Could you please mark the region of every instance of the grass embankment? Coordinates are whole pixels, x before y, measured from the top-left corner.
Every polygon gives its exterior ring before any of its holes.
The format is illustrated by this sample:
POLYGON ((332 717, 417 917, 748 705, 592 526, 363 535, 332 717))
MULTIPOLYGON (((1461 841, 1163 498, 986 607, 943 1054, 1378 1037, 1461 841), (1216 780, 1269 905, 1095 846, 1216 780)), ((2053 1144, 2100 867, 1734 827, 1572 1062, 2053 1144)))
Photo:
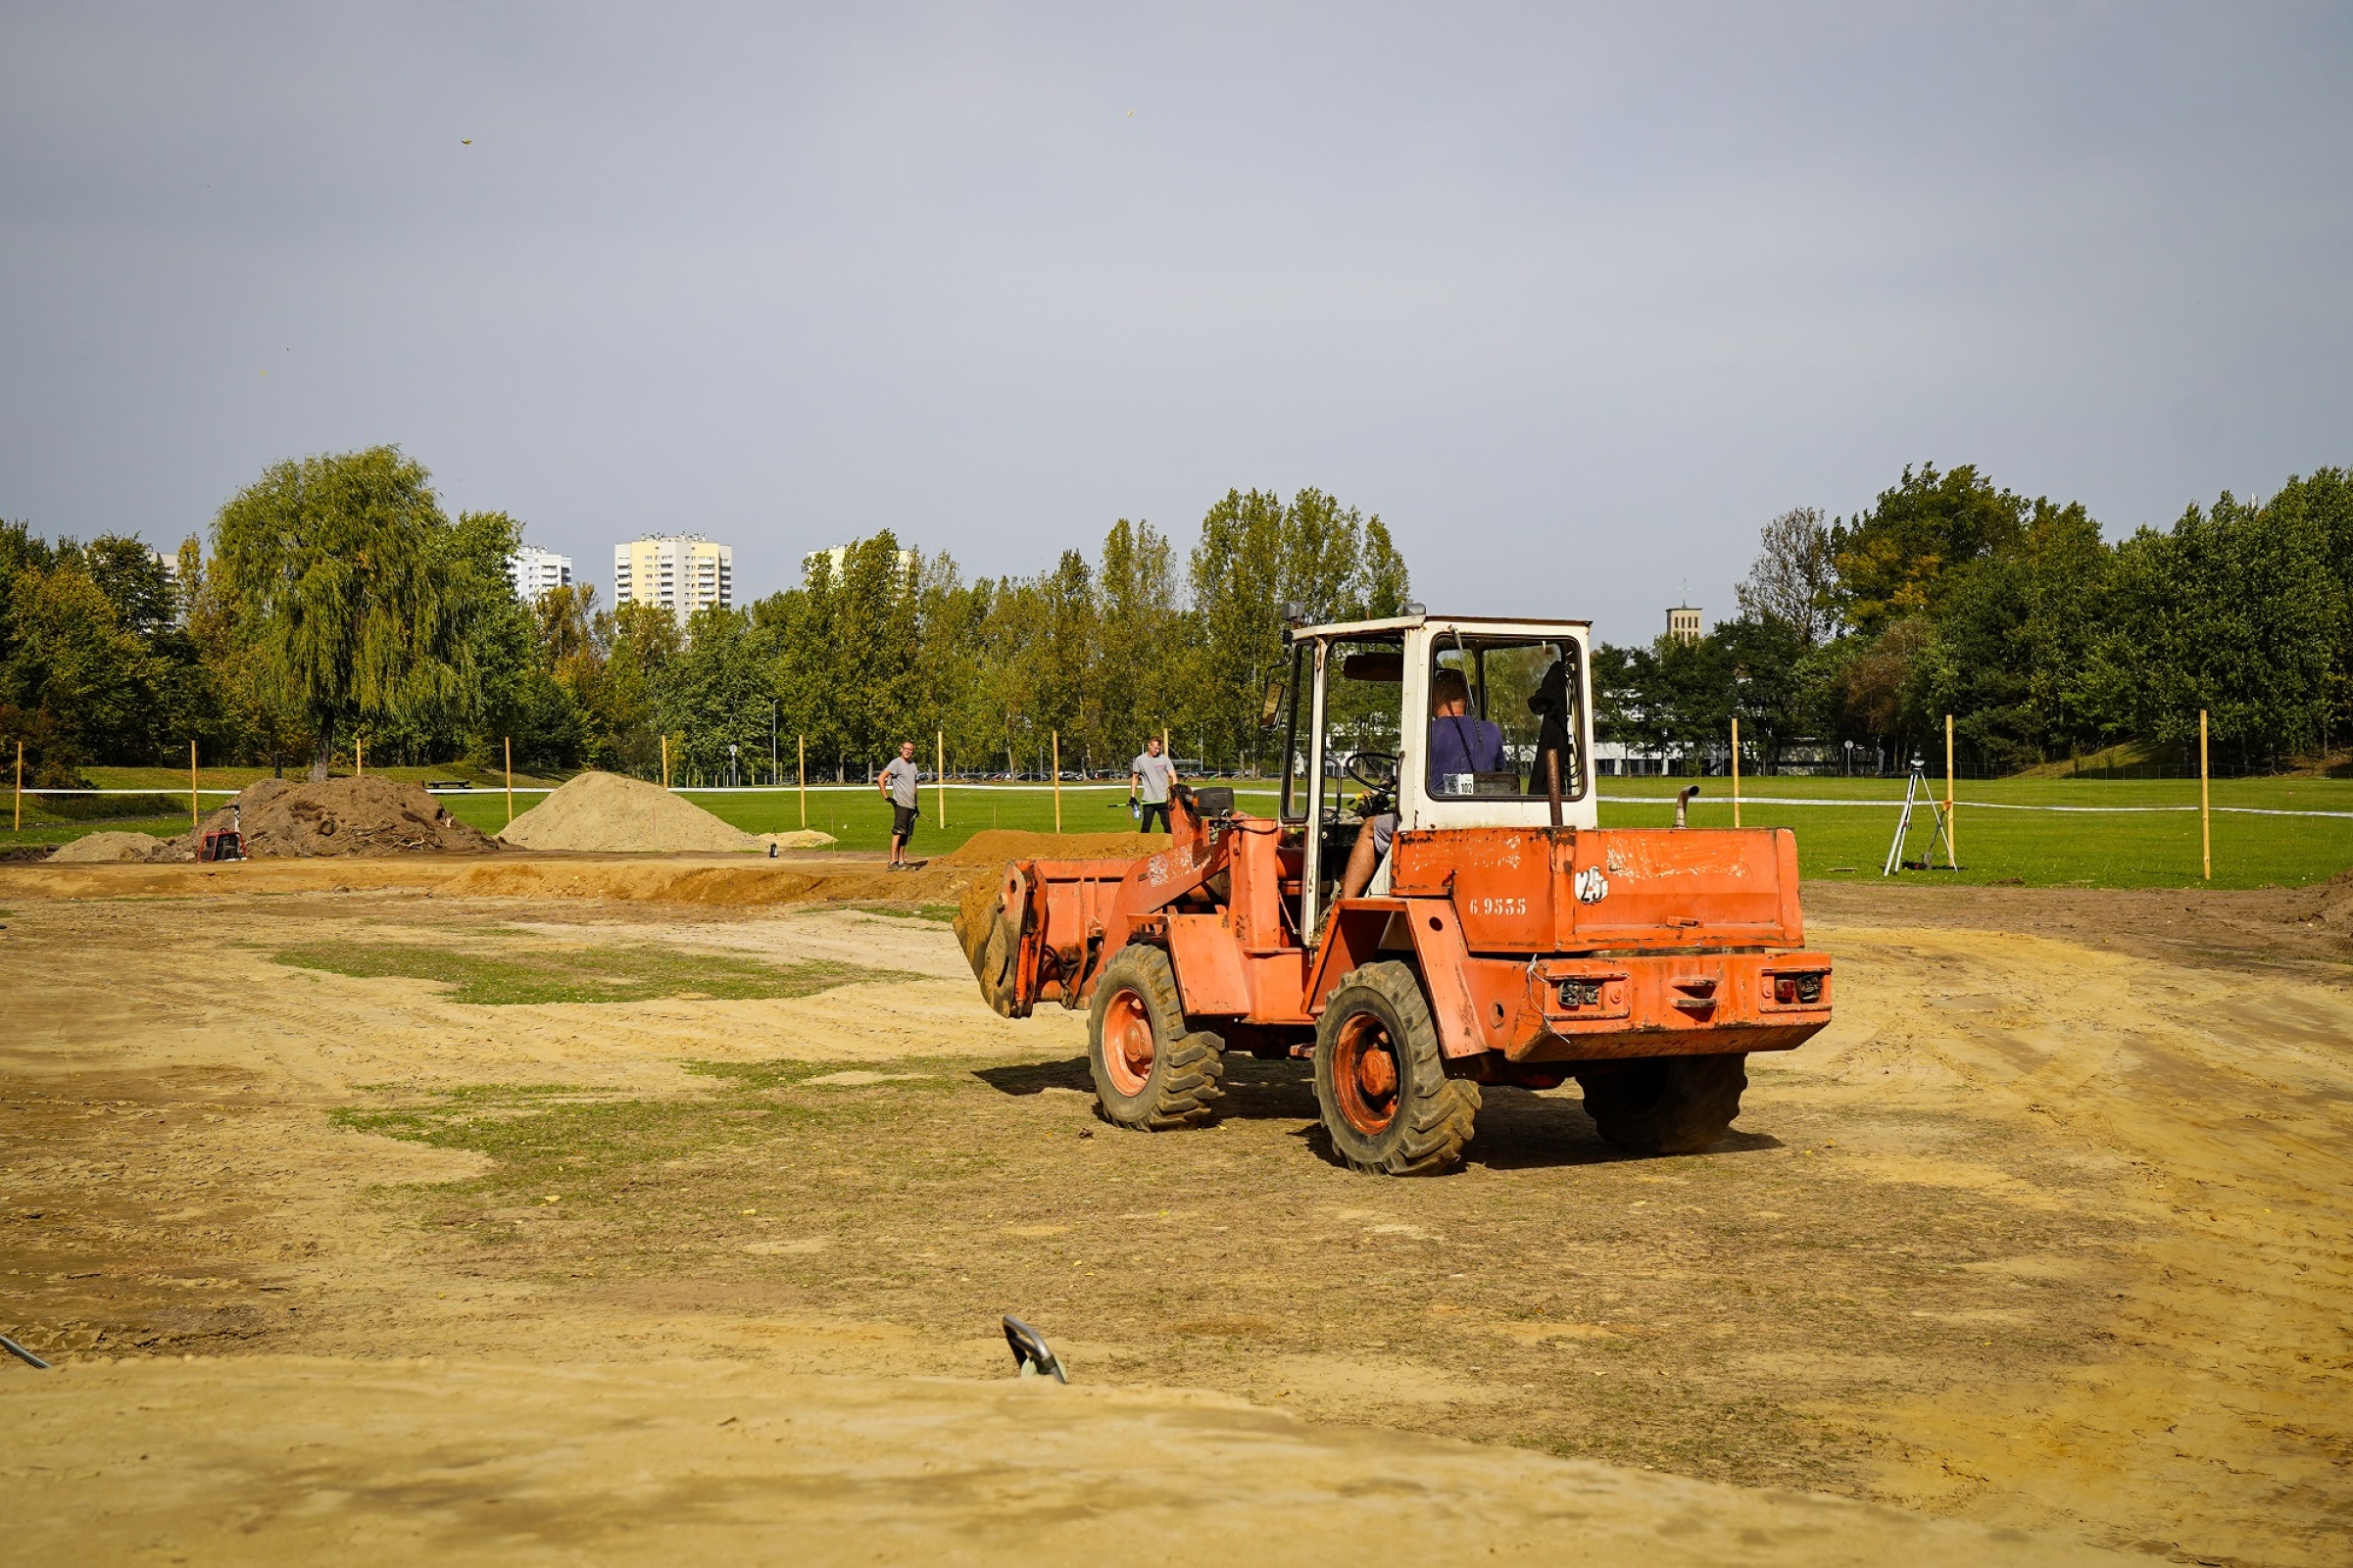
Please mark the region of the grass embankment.
MULTIPOLYGON (((1960 872, 1904 873, 1913 880, 2089 887, 2249 887, 2313 884, 2353 866, 2353 817, 2244 815, 2246 811, 2353 811, 2353 781, 2308 778, 2257 778, 2212 782, 2214 881, 2202 881, 2197 781, 2122 781, 2020 779, 1958 782, 1960 872)), ((1802 873, 1809 877, 1877 877, 1887 853, 1904 789, 1900 780, 1771 777, 1742 780, 1742 826, 1786 826, 1796 832, 1802 873), (1775 799, 1853 801, 1854 806, 1774 805, 1775 799)), ((1672 823, 1672 795, 1685 784, 1701 784, 1689 818, 1694 828, 1732 825, 1730 778, 1623 778, 1601 780, 1603 825, 1663 826, 1672 823)), ((1925 856, 1934 831, 1926 810, 1916 810, 1905 858, 1925 856)))
MULTIPOLYGON (((2201 886, 2196 781, 2117 781, 2021 778, 1959 784, 1961 873, 1908 873, 1916 880, 2084 887, 2201 886), (2007 809, 2022 807, 2096 807, 2101 811, 2007 809)), ((2253 815, 2238 810, 2353 812, 2353 780, 2292 777, 2216 780, 2212 785, 2215 887, 2310 884, 2353 866, 2353 817, 2253 815)), ((1768 777, 1742 780, 1742 824, 1794 829, 1804 875, 1819 878, 1876 877, 1886 856, 1903 787, 1901 780, 1768 777), (1835 806, 1774 805, 1776 798, 1852 802, 1835 806)), ((1044 789, 951 784, 945 828, 940 823, 937 790, 927 788, 912 849, 921 856, 946 855, 985 828, 1054 831, 1054 797, 1044 789)), ((1599 779, 1603 826, 1665 826, 1672 820, 1672 794, 1686 782, 1702 785, 1690 818, 1695 828, 1731 825, 1730 779, 1599 779)), ((810 790, 806 825, 834 834, 843 850, 887 848, 890 810, 874 790, 810 790)), ((776 832, 803 826, 801 797, 790 791, 684 791, 682 796, 747 832, 776 832)), ((1091 785, 1063 788, 1060 826, 1073 834, 1127 827, 1124 785, 1091 785)), ((100 826, 169 834, 186 831, 181 816, 132 821, 27 825, 24 834, 0 834, 0 843, 61 843, 100 826)), ((445 797, 455 816, 493 834, 507 821, 504 794, 445 797)), ((1236 791, 1242 808, 1263 813, 1274 809, 1274 791, 1246 785, 1236 791)), ((1919 858, 1930 841, 1926 813, 1917 813, 1906 856, 1919 858)), ((93 770, 129 776, 123 787, 145 787, 159 770, 93 770)), ((517 794, 518 812, 544 797, 517 794)))

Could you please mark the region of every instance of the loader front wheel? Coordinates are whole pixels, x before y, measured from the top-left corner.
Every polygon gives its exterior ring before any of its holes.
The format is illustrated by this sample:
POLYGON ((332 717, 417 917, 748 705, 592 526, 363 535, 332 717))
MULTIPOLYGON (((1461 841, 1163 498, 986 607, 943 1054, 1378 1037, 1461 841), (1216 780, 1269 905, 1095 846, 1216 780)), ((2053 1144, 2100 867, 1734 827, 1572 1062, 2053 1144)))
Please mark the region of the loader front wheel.
POLYGON ((1744 1055, 1728 1054, 1645 1059, 1612 1064, 1577 1074, 1585 1105, 1603 1141, 1633 1152, 1655 1154, 1700 1153, 1722 1138, 1738 1116, 1745 1085, 1744 1055))
POLYGON ((1218 1034, 1187 1028, 1174 972, 1166 954, 1152 947, 1128 945, 1112 956, 1097 984, 1090 1014, 1090 1067, 1102 1116, 1116 1125, 1151 1132, 1213 1122, 1222 1092, 1223 1043, 1218 1034))
POLYGON ((1339 1158, 1359 1173, 1400 1175, 1440 1175, 1459 1167, 1481 1102, 1477 1084, 1446 1076, 1436 1026, 1413 970, 1400 962, 1367 963, 1352 973, 1330 998, 1319 1024, 1314 1058, 1315 1089, 1324 1126, 1339 1158))

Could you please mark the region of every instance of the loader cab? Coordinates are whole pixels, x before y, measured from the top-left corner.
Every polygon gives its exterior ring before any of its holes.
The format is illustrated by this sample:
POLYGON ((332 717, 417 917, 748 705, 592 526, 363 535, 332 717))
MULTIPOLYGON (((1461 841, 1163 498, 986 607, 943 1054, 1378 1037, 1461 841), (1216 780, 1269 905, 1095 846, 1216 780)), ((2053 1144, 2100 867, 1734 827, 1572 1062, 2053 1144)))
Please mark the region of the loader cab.
MULTIPOLYGON (((1399 831, 1503 826, 1547 827, 1553 822, 1553 778, 1557 777, 1559 823, 1566 828, 1597 825, 1591 774, 1592 717, 1588 697, 1589 622, 1411 616, 1293 630, 1280 815, 1302 850, 1297 928, 1310 945, 1363 821, 1395 809, 1399 831)), ((1368 893, 1386 894, 1390 867, 1385 857, 1368 893)))

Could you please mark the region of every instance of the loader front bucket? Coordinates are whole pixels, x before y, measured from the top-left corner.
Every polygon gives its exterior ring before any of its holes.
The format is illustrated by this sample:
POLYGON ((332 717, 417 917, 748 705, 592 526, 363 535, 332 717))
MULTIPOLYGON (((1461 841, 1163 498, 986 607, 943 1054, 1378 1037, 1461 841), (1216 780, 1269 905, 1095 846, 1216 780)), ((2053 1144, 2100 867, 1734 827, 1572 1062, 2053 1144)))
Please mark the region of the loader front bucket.
POLYGON ((965 893, 953 927, 978 981, 982 995, 995 1011, 1005 1017, 1025 1016, 1029 1009, 1020 982, 1020 952, 1024 911, 1028 909, 1029 862, 1010 862, 993 882, 977 883, 965 893))
POLYGON ((1039 859, 1009 861, 993 883, 976 886, 965 895, 954 927, 985 998, 994 1010, 1006 1017, 1027 1017, 1039 1001, 1054 1001, 1074 1008, 1084 1004, 1105 937, 1106 919, 1133 861, 1122 860, 1039 859))

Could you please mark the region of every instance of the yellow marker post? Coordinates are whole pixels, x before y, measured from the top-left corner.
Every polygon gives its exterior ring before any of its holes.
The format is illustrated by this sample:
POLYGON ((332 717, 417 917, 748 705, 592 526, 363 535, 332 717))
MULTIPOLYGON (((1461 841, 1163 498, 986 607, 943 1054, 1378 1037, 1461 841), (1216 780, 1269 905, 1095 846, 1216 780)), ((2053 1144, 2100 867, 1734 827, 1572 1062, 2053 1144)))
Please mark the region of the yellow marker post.
POLYGON ((1731 783, 1734 825, 1737 830, 1741 825, 1740 775, 1740 734, 1737 714, 1731 718, 1731 783))
POLYGON ((2208 736, 2208 711, 2201 709, 2199 717, 2200 800, 2203 878, 2210 881, 2212 874, 2208 736))
POLYGON ((1957 823, 1955 815, 1954 777, 1954 743, 1953 716, 1948 713, 1945 717, 1945 772, 1946 776, 1945 824, 1945 836, 1949 860, 1957 871, 1957 823))
POLYGON ((937 760, 936 767, 936 790, 938 802, 939 821, 938 826, 943 829, 947 824, 947 788, 945 768, 944 729, 936 732, 937 760))
POLYGON ((355 777, 365 777, 364 755, 364 742, 355 736, 355 777))
POLYGON ((191 792, 190 799, 192 831, 200 825, 200 817, 198 788, 198 755, 197 742, 192 738, 190 744, 190 759, 191 792))
POLYGON ((806 773, 806 734, 797 737, 798 753, 798 767, 797 776, 800 806, 801 826, 805 831, 808 827, 808 810, 806 773))
POLYGON ((664 791, 668 790, 670 783, 670 772, 668 749, 668 738, 665 734, 661 737, 661 753, 662 786, 664 791))
POLYGON ((508 825, 512 826, 515 817, 513 797, 514 793, 511 736, 504 738, 505 758, 506 808, 508 825))
POLYGON ((1062 833, 1062 821, 1059 769, 1058 729, 1052 733, 1053 795, 1055 830, 1056 834, 1062 833))
POLYGON ((14 831, 22 832, 22 809, 24 763, 24 744, 21 739, 17 744, 15 774, 15 808, 14 831))

